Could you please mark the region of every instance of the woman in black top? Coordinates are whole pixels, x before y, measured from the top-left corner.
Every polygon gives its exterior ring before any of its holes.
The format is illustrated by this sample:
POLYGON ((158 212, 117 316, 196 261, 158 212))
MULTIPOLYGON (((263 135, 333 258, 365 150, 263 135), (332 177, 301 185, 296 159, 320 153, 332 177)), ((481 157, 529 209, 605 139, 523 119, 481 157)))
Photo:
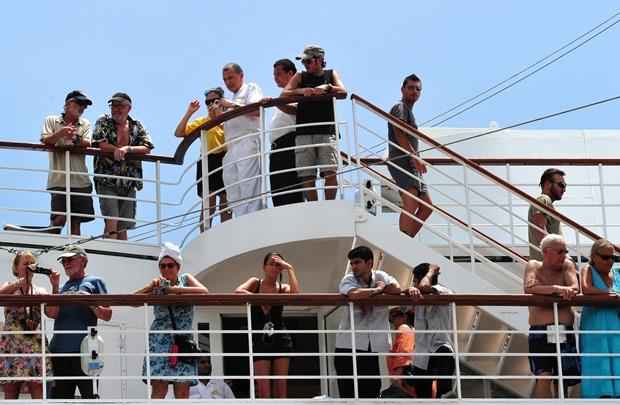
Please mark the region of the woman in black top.
MULTIPOLYGON (((281 353, 276 355, 260 356, 254 356, 254 376, 288 375, 289 363, 289 357, 281 354, 291 352, 293 348, 291 336, 286 333, 275 333, 273 332, 286 329, 283 320, 283 305, 252 305, 251 310, 251 316, 253 353, 281 353)), ((264 279, 252 277, 238 287, 234 292, 247 294, 260 293, 300 293, 299 284, 293 267, 285 261, 281 254, 274 252, 270 252, 264 257, 263 264, 264 279), (289 285, 281 282, 281 272, 288 272, 289 285)), ((287 398, 287 379, 256 379, 257 397, 262 398, 287 398)))

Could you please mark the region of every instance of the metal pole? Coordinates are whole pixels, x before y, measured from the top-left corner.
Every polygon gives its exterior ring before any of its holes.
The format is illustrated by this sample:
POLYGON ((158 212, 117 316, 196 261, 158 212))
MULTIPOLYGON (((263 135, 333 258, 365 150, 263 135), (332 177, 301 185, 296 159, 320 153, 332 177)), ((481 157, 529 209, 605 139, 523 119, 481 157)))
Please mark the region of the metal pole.
POLYGON ((148 403, 151 403, 152 392, 151 379, 150 354, 150 331, 148 319, 148 304, 144 302, 143 306, 144 310, 144 321, 145 339, 146 355, 145 360, 146 378, 148 397, 148 403))
POLYGON ((469 190, 469 186, 467 172, 467 168, 462 165, 463 169, 464 187, 465 193, 466 215, 467 221, 470 246, 470 252, 471 268, 474 275, 476 271, 475 264, 475 260, 473 238, 473 231, 471 211, 469 190))
MULTIPOLYGON (((202 229, 209 229, 212 218, 210 218, 210 200, 209 195, 211 191, 209 188, 209 182, 208 180, 209 176, 208 153, 209 155, 208 146, 208 134, 204 138, 201 135, 201 162, 200 160, 202 175, 200 181, 201 181, 203 193, 202 194, 202 206, 201 210, 202 214, 202 229)), ((222 170, 221 166, 218 170, 222 170)))
POLYGON ((608 236, 607 221, 606 210, 606 206, 604 188, 603 165, 599 163, 598 167, 599 177, 599 187, 601 198, 601 209, 602 213, 603 231, 603 235, 607 240, 608 236))
POLYGON ((42 397, 43 401, 47 401, 47 360, 46 333, 46 329, 45 304, 41 302, 40 307, 41 314, 40 317, 41 321, 40 325, 41 335, 41 352, 42 356, 41 359, 42 381, 42 397))
POLYGON ((161 185, 160 162, 158 159, 155 164, 156 174, 156 184, 155 182, 156 190, 156 218, 157 222, 156 226, 157 238, 158 244, 161 245, 162 241, 162 225, 160 221, 162 217, 161 213, 162 209, 161 202, 161 185))
POLYGON ((269 173, 269 169, 267 155, 268 154, 266 144, 266 132, 265 134, 266 123, 265 110, 262 104, 259 109, 260 123, 259 153, 259 158, 261 174, 261 184, 262 204, 263 208, 267 208, 268 204, 267 199, 267 193, 268 189, 267 184, 269 173))
POLYGON ((255 379, 253 365, 253 357, 254 359, 253 350, 252 339, 251 310, 251 306, 248 302, 246 305, 246 316, 247 320, 248 340, 249 365, 250 387, 250 399, 256 399, 255 390, 255 379))
POLYGON ((72 234, 71 227, 72 229, 71 210, 71 195, 70 190, 71 186, 70 155, 70 151, 66 149, 65 154, 65 191, 66 209, 65 209, 67 232, 70 242, 72 239, 72 234))
POLYGON ((455 302, 451 302, 452 322, 453 333, 454 347, 454 355, 455 365, 456 381, 457 397, 460 401, 462 398, 462 390, 460 376, 461 378, 460 365, 460 353, 458 339, 458 332, 456 304, 455 302))
POLYGON ((559 318, 558 303, 554 301, 553 305, 554 321, 555 331, 556 351, 558 374, 559 379, 558 386, 558 396, 561 401, 565 398, 563 372, 562 367, 561 348, 559 328, 559 318))
MULTIPOLYGON (((342 170, 342 157, 340 151, 340 134, 338 122, 337 118, 336 101, 336 97, 332 97, 332 102, 334 118, 335 139, 335 143, 334 147, 337 159, 337 168, 336 172, 341 174, 342 170)), ((336 174, 337 187, 340 192, 340 199, 344 199, 344 192, 342 182, 342 175, 339 180, 336 174)), ((327 191, 327 188, 324 190, 327 191)))
POLYGON ((353 372, 354 392, 354 398, 359 400, 359 394, 357 366, 356 341, 355 331, 354 310, 354 304, 350 302, 349 305, 349 312, 351 332, 352 346, 351 352, 352 354, 352 368, 353 372))
MULTIPOLYGON (((515 230, 514 225, 513 206, 513 202, 512 193, 508 190, 506 190, 507 195, 508 199, 508 208, 510 213, 509 218, 510 230, 510 234, 511 246, 515 246, 515 230)), ((511 168, 510 164, 506 164, 506 180, 512 184, 511 177, 511 168)))
MULTIPOLYGON (((360 207, 365 208, 365 201, 363 193, 363 187, 361 175, 360 170, 361 166, 360 161, 360 153, 358 137, 357 116, 356 107, 355 109, 356 103, 354 99, 352 102, 353 134, 354 138, 355 154, 355 165, 359 168, 356 170, 356 174, 358 183, 359 198, 358 203, 360 207)), ((353 161, 351 161, 349 165, 353 165, 353 161)))

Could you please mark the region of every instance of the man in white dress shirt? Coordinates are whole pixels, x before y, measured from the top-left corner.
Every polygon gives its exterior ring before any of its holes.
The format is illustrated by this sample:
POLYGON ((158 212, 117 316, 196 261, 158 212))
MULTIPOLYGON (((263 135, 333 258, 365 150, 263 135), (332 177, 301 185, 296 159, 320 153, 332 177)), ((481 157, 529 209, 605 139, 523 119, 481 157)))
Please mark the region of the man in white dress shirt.
MULTIPOLYGON (((372 250, 365 246, 358 246, 348 253, 351 271, 344 276, 339 285, 339 292, 349 298, 365 298, 384 293, 397 295, 401 293, 401 288, 396 279, 387 273, 379 270, 373 271, 374 258, 372 250)), ((389 353, 391 345, 389 318, 389 310, 387 306, 355 305, 354 312, 356 353, 389 353), (380 330, 385 332, 378 333, 365 332, 367 330, 380 330)), ((352 353, 352 336, 348 307, 339 325, 340 332, 336 338, 336 353, 352 353)), ((368 356, 356 356, 357 375, 369 375, 376 376, 380 375, 379 354, 368 356)), ((359 398, 378 398, 381 387, 381 377, 369 379, 358 379, 359 398)), ((352 358, 348 356, 336 356, 334 361, 337 375, 353 375, 353 365, 352 358)), ((337 380, 340 398, 354 398, 354 384, 352 379, 341 378, 337 380)))
MULTIPOLYGON (((260 150, 260 129, 259 110, 229 120, 224 123, 224 132, 228 150, 223 160, 223 179, 226 189, 229 205, 236 217, 262 209, 260 167, 260 158, 258 154, 260 150)), ((224 98, 220 100, 220 105, 229 110, 239 108, 243 106, 261 101, 263 97, 260 87, 254 83, 244 83, 244 71, 237 63, 229 63, 223 67, 223 80, 226 86, 233 94, 232 101, 224 98)))

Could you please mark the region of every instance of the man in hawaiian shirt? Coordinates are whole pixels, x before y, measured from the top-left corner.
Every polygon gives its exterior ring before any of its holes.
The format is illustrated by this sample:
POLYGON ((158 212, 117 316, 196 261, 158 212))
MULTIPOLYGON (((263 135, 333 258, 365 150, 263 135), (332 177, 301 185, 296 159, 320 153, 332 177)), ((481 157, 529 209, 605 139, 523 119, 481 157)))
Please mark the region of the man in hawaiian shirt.
POLYGON ((94 147, 99 147, 105 154, 95 156, 94 163, 96 176, 94 181, 96 190, 99 195, 101 212, 105 219, 105 235, 109 238, 123 240, 127 240, 127 229, 135 228, 136 200, 136 190, 143 189, 141 161, 130 157, 148 154, 154 147, 148 133, 141 123, 129 116, 132 105, 132 100, 126 93, 117 92, 108 101, 111 111, 110 115, 106 114, 100 117, 96 122, 92 143, 94 147), (103 177, 97 175, 130 177, 134 179, 103 177), (117 199, 122 197, 130 199, 117 199), (107 198, 102 196, 113 196, 107 198))

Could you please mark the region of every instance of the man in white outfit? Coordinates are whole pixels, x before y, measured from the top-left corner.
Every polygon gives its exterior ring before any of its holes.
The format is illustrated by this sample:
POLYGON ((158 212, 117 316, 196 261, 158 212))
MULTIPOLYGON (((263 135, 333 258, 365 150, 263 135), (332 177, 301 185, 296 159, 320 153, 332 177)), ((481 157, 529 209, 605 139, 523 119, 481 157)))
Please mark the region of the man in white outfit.
MULTIPOLYGON (((259 146, 260 142, 260 129, 259 112, 255 111, 230 120, 224 123, 225 138, 228 150, 223 160, 223 180, 225 185, 229 203, 236 217, 262 209, 260 166, 259 146), (246 200, 256 198, 250 202, 246 200)), ((254 83, 244 83, 244 72, 237 63, 229 63, 223 67, 223 80, 226 86, 233 94, 232 100, 221 99, 220 104, 225 108, 230 110, 260 101, 263 97, 261 89, 254 83)))

